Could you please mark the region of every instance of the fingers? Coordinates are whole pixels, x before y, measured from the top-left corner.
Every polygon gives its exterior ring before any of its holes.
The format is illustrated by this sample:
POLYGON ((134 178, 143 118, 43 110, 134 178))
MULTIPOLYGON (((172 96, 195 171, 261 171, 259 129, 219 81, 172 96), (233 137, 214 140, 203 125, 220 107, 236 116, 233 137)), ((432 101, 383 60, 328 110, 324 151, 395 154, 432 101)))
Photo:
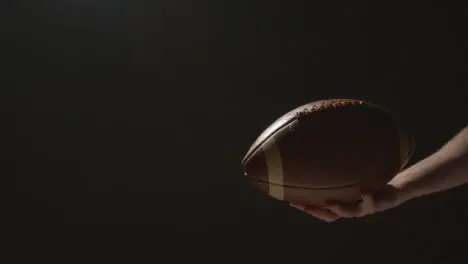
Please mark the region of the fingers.
POLYGON ((332 222, 337 220, 341 217, 331 211, 317 207, 313 206, 308 206, 296 204, 294 204, 292 202, 291 206, 300 210, 314 217, 327 222, 332 222))
POLYGON ((341 217, 348 218, 362 217, 376 212, 377 208, 375 200, 372 194, 364 193, 362 196, 362 201, 354 204, 348 204, 344 205, 340 204, 332 204, 326 207, 330 210, 341 217))
POLYGON ((341 217, 328 210, 319 208, 307 207, 306 207, 304 211, 305 212, 317 218, 327 222, 332 222, 337 220, 341 217))
POLYGON ((346 204, 346 205, 335 203, 327 205, 324 209, 316 206, 308 206, 296 204, 292 204, 290 205, 304 212, 317 218, 325 221, 330 222, 337 220, 341 218, 351 218, 362 217, 377 212, 377 207, 376 202, 372 194, 366 193, 362 193, 362 201, 354 204, 346 204))
POLYGON ((376 202, 372 194, 371 194, 366 193, 362 195, 362 210, 368 213, 368 214, 376 212, 377 210, 376 202))
POLYGON ((352 205, 346 205, 332 204, 327 206, 327 208, 335 214, 341 217, 346 218, 352 218, 357 217, 360 213, 361 209, 359 205, 360 204, 352 205))

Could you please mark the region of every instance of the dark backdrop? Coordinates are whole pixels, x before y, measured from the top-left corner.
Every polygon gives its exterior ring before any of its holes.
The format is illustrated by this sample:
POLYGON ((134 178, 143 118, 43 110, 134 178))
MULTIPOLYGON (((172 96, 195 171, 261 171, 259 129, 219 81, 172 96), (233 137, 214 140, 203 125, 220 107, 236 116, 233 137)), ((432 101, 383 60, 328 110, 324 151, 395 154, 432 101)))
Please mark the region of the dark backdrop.
POLYGON ((466 262, 467 227, 466 187, 409 202, 397 209, 362 219, 327 224, 307 216, 244 185, 239 161, 257 135, 274 119, 300 104, 325 98, 360 98, 382 105, 393 111, 416 136, 419 144, 413 162, 430 154, 467 124, 466 93, 460 73, 464 58, 463 8, 443 3, 392 1, 388 4, 347 1, 74 1, 14 1, 1 17, 3 77, 2 94, 2 179, 9 180, 2 203, 5 232, 2 236, 5 263, 189 263, 443 263, 466 262))

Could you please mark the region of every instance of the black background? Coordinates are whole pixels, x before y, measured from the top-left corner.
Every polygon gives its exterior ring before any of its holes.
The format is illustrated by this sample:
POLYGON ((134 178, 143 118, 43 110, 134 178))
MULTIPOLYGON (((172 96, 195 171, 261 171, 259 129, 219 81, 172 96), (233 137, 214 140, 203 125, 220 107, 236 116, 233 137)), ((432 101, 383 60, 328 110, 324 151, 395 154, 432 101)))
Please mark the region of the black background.
POLYGON ((386 1, 357 2, 353 1, 115 1, 14 1, 1 18, 3 71, 2 106, 2 178, 8 181, 2 206, 5 231, 2 235, 3 263, 266 263, 466 263, 467 228, 466 187, 412 201, 396 209, 358 220, 340 221, 330 224, 313 219, 244 185, 239 161, 258 134, 271 122, 286 111, 304 103, 326 98, 359 98, 383 105, 395 113, 416 136, 419 145, 412 162, 430 154, 466 125, 468 99, 461 70, 464 58, 463 8, 443 2, 386 1))

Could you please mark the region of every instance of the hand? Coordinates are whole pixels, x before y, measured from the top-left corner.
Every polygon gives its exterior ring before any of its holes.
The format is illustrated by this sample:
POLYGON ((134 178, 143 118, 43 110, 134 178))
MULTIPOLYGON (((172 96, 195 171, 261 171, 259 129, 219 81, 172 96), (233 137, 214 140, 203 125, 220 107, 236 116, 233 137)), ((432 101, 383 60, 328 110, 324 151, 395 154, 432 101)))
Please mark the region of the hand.
POLYGON ((385 188, 373 195, 368 193, 362 193, 362 201, 354 204, 345 204, 332 203, 322 207, 307 205, 295 204, 293 203, 290 205, 323 221, 332 222, 341 218, 357 218, 383 211, 394 207, 400 204, 398 192, 398 189, 391 185, 387 185, 385 188))

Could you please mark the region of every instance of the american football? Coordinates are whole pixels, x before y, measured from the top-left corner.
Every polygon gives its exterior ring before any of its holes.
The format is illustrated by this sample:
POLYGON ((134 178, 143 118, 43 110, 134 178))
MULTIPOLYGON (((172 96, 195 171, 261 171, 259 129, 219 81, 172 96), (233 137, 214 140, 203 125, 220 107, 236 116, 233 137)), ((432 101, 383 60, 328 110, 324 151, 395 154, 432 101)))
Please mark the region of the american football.
POLYGON ((249 183, 276 199, 303 204, 309 204, 321 206, 333 201, 345 203, 359 201, 362 191, 373 192, 383 187, 405 166, 414 150, 415 144, 413 137, 402 128, 392 114, 383 107, 364 101, 352 99, 328 99, 307 104, 292 110, 275 121, 257 138, 248 151, 242 161, 245 177, 249 183))

